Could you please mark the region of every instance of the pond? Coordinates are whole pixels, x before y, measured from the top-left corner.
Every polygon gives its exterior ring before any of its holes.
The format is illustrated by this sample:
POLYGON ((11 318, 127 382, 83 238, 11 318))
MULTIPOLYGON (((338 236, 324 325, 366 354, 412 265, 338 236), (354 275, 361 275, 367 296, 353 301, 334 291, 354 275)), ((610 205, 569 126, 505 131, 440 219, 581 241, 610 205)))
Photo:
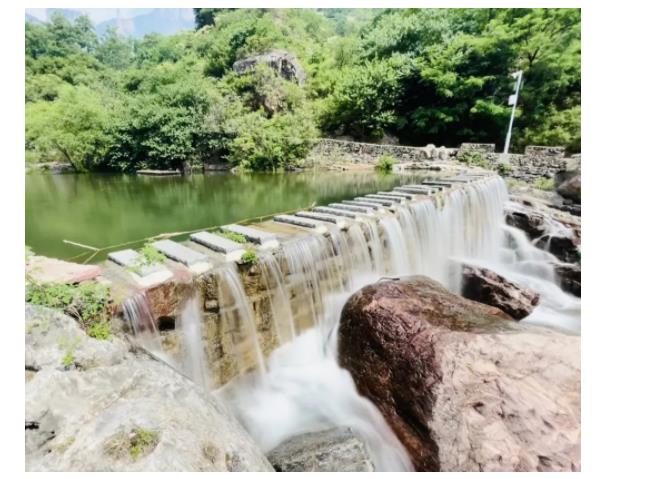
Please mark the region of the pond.
MULTIPOLYGON (((70 174, 66 175, 26 174, 26 243, 35 253, 65 259, 72 258, 88 251, 62 241, 67 240, 100 248, 146 238, 157 234, 192 230, 237 222, 247 219, 308 207, 314 203, 320 205, 389 188, 411 181, 411 175, 379 174, 372 172, 347 172, 308 171, 296 173, 270 174, 237 174, 221 173, 166 177, 102 174, 70 174)), ((94 257, 93 262, 105 259, 104 255, 94 257)))

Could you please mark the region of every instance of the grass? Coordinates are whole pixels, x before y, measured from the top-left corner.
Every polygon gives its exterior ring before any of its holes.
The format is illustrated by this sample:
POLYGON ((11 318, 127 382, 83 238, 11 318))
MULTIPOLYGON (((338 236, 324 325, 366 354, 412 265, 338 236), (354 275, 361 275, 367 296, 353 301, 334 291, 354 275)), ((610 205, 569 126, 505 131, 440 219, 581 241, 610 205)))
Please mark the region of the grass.
POLYGON ((391 155, 382 155, 378 160, 375 166, 376 170, 383 173, 387 173, 392 171, 395 164, 397 164, 397 160, 391 155))
POLYGON ((71 367, 74 363, 75 359, 74 355, 72 351, 67 351, 62 360, 62 364, 66 369, 71 367))
POLYGON ((485 168, 486 169, 492 169, 492 162, 488 161, 483 153, 479 151, 465 151, 457 157, 458 161, 464 163, 468 166, 485 168))
POLYGON ((110 300, 110 288, 95 282, 87 282, 76 285, 55 283, 40 283, 28 278, 25 298, 27 302, 60 310, 76 319, 88 335, 97 339, 109 339, 111 335, 109 306, 110 300))
POLYGON ((538 189, 545 191, 551 191, 555 189, 555 184, 554 179, 541 177, 542 178, 538 178, 534 181, 533 186, 538 189))
POLYGON ((148 454, 153 451, 159 442, 159 434, 158 432, 138 427, 132 429, 129 433, 123 432, 117 434, 105 444, 104 449, 108 454, 116 458, 130 457, 132 460, 136 460, 148 454))
POLYGON ((243 253, 240 260, 240 263, 244 264, 253 265, 257 263, 258 261, 258 257, 255 251, 253 250, 248 250, 243 253))
POLYGON ((243 244, 247 243, 247 241, 244 235, 230 231, 222 229, 218 229, 217 234, 230 240, 239 243, 243 244))
POLYGON ((138 273, 142 267, 163 263, 165 260, 165 256, 160 252, 150 243, 146 243, 143 247, 138 250, 140 256, 135 264, 131 265, 129 268, 132 272, 138 273))

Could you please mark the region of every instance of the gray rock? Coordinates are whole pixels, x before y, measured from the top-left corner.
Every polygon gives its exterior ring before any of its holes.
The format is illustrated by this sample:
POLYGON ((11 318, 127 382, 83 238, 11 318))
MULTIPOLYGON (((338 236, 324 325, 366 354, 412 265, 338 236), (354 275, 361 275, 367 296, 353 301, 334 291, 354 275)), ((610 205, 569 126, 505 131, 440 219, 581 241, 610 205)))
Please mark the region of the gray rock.
POLYGON ((328 430, 303 434, 292 438, 279 445, 268 454, 268 458, 277 471, 288 472, 370 472, 374 471, 374 466, 369 458, 365 444, 348 428, 334 428, 328 430))
POLYGON ((303 85, 306 77, 303 69, 295 56, 285 51, 271 51, 264 54, 249 57, 236 61, 233 66, 234 71, 238 74, 243 74, 250 70, 254 69, 257 64, 262 63, 267 65, 277 72, 281 76, 287 80, 294 81, 299 85, 303 85))
POLYGON ((581 176, 577 175, 560 184, 557 188, 557 192, 564 198, 572 200, 577 203, 581 203, 581 176))
POLYGON ((25 389, 26 447, 26 471, 272 471, 271 466, 254 442, 219 400, 167 365, 145 354, 132 352, 125 341, 117 337, 104 341, 88 338, 73 319, 55 311, 27 305, 26 310, 26 367, 29 371, 25 389))

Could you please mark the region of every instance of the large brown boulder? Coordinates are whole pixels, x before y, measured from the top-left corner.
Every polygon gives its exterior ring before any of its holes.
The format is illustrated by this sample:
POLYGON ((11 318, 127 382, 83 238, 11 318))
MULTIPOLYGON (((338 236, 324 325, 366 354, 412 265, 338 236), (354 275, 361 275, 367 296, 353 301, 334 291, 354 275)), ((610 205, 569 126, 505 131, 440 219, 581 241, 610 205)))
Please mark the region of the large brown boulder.
POLYGON ((467 265, 463 265, 462 280, 462 295, 467 298, 481 303, 496 307, 518 320, 522 319, 530 314, 538 303, 540 298, 539 294, 527 288, 522 287, 508 280, 491 270, 467 265))
POLYGON ((341 364, 350 371, 360 392, 374 402, 408 451, 417 470, 424 471, 559 471, 580 469, 580 337, 514 321, 499 309, 476 303, 450 293, 437 282, 420 275, 370 285, 355 293, 344 306, 339 331, 339 352, 341 364))

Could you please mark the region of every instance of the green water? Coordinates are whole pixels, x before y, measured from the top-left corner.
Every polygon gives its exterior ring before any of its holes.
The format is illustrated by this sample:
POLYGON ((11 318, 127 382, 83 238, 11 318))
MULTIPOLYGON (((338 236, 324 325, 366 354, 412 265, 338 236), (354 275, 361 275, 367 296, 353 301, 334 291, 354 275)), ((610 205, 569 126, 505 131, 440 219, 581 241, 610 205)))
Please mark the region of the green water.
MULTIPOLYGON (((389 188, 411 181, 411 177, 396 175, 381 175, 371 172, 352 173, 322 172, 309 171, 301 173, 232 175, 228 174, 213 174, 170 177, 155 177, 99 174, 65 175, 31 174, 26 176, 26 243, 38 254, 67 259, 87 251, 78 247, 64 243, 64 239, 100 248, 140 239, 163 233, 193 230, 240 221, 244 219, 306 207, 315 202, 320 205, 389 188)), ((95 257, 93 261, 104 259, 104 254, 95 257)))

